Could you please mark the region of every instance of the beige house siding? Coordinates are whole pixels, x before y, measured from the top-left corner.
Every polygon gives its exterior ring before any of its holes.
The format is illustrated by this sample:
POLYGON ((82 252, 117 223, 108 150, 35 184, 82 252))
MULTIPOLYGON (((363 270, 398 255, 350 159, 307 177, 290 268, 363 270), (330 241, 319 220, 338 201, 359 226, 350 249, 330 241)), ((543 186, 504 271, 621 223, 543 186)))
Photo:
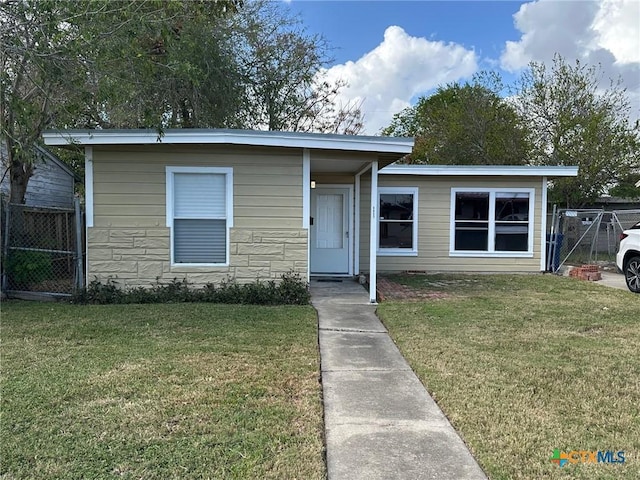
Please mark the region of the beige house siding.
POLYGON ((88 229, 88 278, 113 279, 127 286, 148 285, 152 282, 186 278, 197 286, 233 277, 242 282, 273 278, 293 269, 306 276, 307 268, 307 230, 302 228, 302 152, 298 150, 280 149, 235 148, 229 146, 185 147, 147 147, 93 148, 94 226, 88 229), (170 265, 170 231, 166 224, 166 166, 212 166, 233 168, 234 226, 230 232, 230 265, 226 267, 185 267, 170 265))
POLYGON ((318 186, 330 184, 338 184, 353 185, 355 178, 353 174, 344 174, 316 173, 312 175, 312 180, 315 181, 318 186))
MULTIPOLYGON (((540 272, 541 246, 542 178, 537 177, 513 177, 509 178, 481 177, 476 179, 461 177, 379 175, 379 187, 418 187, 418 256, 377 256, 377 272, 421 271, 482 272, 540 272), (520 258, 496 257, 453 257, 449 255, 450 235, 450 208, 452 188, 535 188, 533 239, 533 257, 520 258)), ((360 216, 362 232, 368 232, 370 213, 370 177, 363 176, 361 188, 360 216)), ((369 261, 369 235, 360 235, 360 262, 361 270, 368 271, 369 261)))

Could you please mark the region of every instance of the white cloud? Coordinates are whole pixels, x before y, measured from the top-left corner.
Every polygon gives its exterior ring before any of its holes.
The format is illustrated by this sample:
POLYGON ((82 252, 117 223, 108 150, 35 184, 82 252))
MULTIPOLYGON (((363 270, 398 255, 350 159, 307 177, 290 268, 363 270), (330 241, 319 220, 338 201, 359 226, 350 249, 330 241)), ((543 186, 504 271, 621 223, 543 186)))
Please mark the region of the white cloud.
POLYGON ((601 3, 600 9, 594 20, 593 26, 599 35, 599 44, 611 52, 619 63, 640 63, 640 3, 636 0, 606 0, 601 3))
POLYGON ((603 78, 603 86, 608 86, 608 79, 622 78, 632 104, 631 118, 640 117, 640 2, 636 0, 595 0, 576 2, 552 0, 541 0, 523 4, 514 16, 515 26, 522 34, 518 41, 508 41, 501 57, 501 67, 513 73, 523 68, 531 61, 550 63, 555 53, 562 55, 567 61, 572 62, 576 59, 589 64, 600 64, 607 78, 603 78))
POLYGON ((326 73, 329 81, 344 80, 350 85, 342 90, 340 100, 344 105, 348 102, 362 102, 362 108, 365 118, 365 134, 376 134, 390 123, 393 115, 409 105, 412 97, 444 84, 472 75, 477 69, 477 58, 475 52, 453 43, 436 42, 408 35, 401 27, 391 26, 386 29, 382 43, 355 62, 351 61, 331 67, 326 73))

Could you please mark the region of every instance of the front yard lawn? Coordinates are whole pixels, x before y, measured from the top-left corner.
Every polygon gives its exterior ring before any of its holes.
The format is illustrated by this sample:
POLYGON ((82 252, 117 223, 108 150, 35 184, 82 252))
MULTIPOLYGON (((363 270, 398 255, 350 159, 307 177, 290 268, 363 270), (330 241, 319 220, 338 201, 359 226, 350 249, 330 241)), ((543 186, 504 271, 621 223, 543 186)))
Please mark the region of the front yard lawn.
POLYGON ((5 302, 2 306, 2 385, 0 441, 1 457, 0 478, 124 478, 139 479, 276 478, 324 478, 321 394, 319 380, 316 315, 312 307, 262 307, 201 304, 86 306, 21 302, 5 302))
POLYGON ((491 275, 471 276, 416 275, 391 277, 393 281, 434 293, 433 299, 410 302, 382 302, 378 308, 378 314, 414 370, 457 429, 491 479, 577 478, 588 479, 638 479, 640 473, 640 295, 576 280, 548 275, 491 275), (562 468, 550 461, 554 449, 567 453, 574 451, 624 451, 625 463, 569 463, 562 468))

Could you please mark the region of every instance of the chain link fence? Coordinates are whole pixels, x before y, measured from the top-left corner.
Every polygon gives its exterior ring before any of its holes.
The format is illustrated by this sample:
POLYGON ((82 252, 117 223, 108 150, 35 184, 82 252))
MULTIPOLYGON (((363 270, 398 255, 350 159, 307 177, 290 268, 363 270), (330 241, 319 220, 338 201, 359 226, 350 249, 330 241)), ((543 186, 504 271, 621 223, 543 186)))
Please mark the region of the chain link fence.
POLYGON ((84 282, 84 265, 82 215, 77 198, 74 210, 49 207, 39 207, 15 204, 5 205, 3 209, 3 255, 2 290, 10 295, 22 292, 36 292, 43 295, 63 296, 72 294, 75 289, 82 286, 84 282))
POLYGON ((594 245, 597 241, 603 210, 581 210, 559 209, 555 213, 547 245, 547 271, 557 272, 565 263, 582 264, 591 262, 594 245))
POLYGON ((615 254, 618 251, 620 242, 620 234, 625 230, 640 222, 640 209, 636 209, 634 210, 620 210, 611 212, 611 215, 607 223, 607 252, 615 254))
POLYGON ((550 232, 547 238, 547 271, 557 272, 564 265, 579 265, 600 262, 613 264, 619 247, 620 233, 631 226, 640 221, 640 210, 628 210, 608 211, 592 209, 557 209, 553 215, 550 232))

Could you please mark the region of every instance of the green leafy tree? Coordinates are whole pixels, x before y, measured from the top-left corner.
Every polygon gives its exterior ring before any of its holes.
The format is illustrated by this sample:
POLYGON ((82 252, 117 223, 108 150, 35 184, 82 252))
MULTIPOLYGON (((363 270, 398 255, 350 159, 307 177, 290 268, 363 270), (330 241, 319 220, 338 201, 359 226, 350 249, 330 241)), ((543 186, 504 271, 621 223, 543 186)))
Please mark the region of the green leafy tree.
POLYGON ((207 2, 203 1, 102 1, 101 8, 78 20, 78 28, 86 38, 95 40, 85 52, 86 81, 83 87, 85 98, 80 111, 81 117, 73 119, 77 123, 82 118, 87 127, 110 128, 233 127, 243 90, 233 45, 226 32, 226 19, 237 14, 241 3, 236 1, 207 2))
POLYGON ((7 154, 2 163, 8 166, 11 183, 10 202, 23 204, 26 189, 34 168, 33 145, 46 127, 126 127, 178 125, 193 126, 198 118, 216 113, 217 117, 210 121, 222 123, 236 111, 235 107, 217 108, 229 97, 229 81, 216 89, 218 103, 201 101, 202 96, 210 93, 212 84, 220 80, 207 69, 209 59, 221 68, 228 55, 212 35, 215 31, 215 21, 240 4, 234 0, 211 2, 200 1, 188 2, 151 0, 140 1, 130 0, 78 2, 70 0, 8 0, 0 3, 0 135, 7 154), (197 108, 206 104, 206 113, 197 108))
POLYGON ((93 0, 89 3, 70 0, 8 0, 0 4, 0 94, 1 100, 0 123, 11 179, 11 202, 23 203, 28 181, 33 172, 32 146, 45 128, 186 128, 247 128, 357 133, 362 127, 360 108, 335 104, 344 82, 330 83, 323 79, 322 70, 328 60, 326 43, 318 36, 308 35, 297 20, 282 5, 267 1, 217 0, 93 0))
POLYGON ((76 38, 76 32, 71 28, 60 28, 61 20, 68 17, 67 4, 48 1, 39 2, 14 0, 0 3, 0 140, 3 144, 3 164, 9 171, 11 185, 10 202, 23 203, 28 181, 33 172, 33 145, 50 121, 52 106, 60 102, 67 84, 73 84, 73 75, 68 74, 74 70, 74 61, 67 53, 76 38))
POLYGON ((617 184, 609 190, 609 194, 614 197, 629 199, 640 199, 640 186, 635 186, 640 184, 640 173, 632 173, 620 179, 617 184))
POLYGON ((434 95, 420 98, 415 106, 410 107, 395 115, 390 126, 383 130, 383 135, 404 136, 416 136, 415 146, 407 161, 414 163, 468 165, 518 165, 527 163, 529 153, 528 136, 526 125, 510 102, 499 95, 503 87, 499 76, 494 73, 483 72, 475 76, 471 83, 452 83, 438 88, 434 95))
POLYGON ((610 81, 608 88, 600 87, 603 76, 602 67, 585 65, 577 61, 572 66, 557 54, 550 69, 541 63, 531 63, 528 70, 524 73, 518 87, 516 104, 531 126, 531 163, 538 165, 577 165, 579 169, 578 178, 555 179, 549 193, 551 200, 572 207, 581 207, 594 201, 611 187, 629 175, 640 164, 639 135, 638 124, 634 125, 630 122, 630 104, 621 81, 610 81))

